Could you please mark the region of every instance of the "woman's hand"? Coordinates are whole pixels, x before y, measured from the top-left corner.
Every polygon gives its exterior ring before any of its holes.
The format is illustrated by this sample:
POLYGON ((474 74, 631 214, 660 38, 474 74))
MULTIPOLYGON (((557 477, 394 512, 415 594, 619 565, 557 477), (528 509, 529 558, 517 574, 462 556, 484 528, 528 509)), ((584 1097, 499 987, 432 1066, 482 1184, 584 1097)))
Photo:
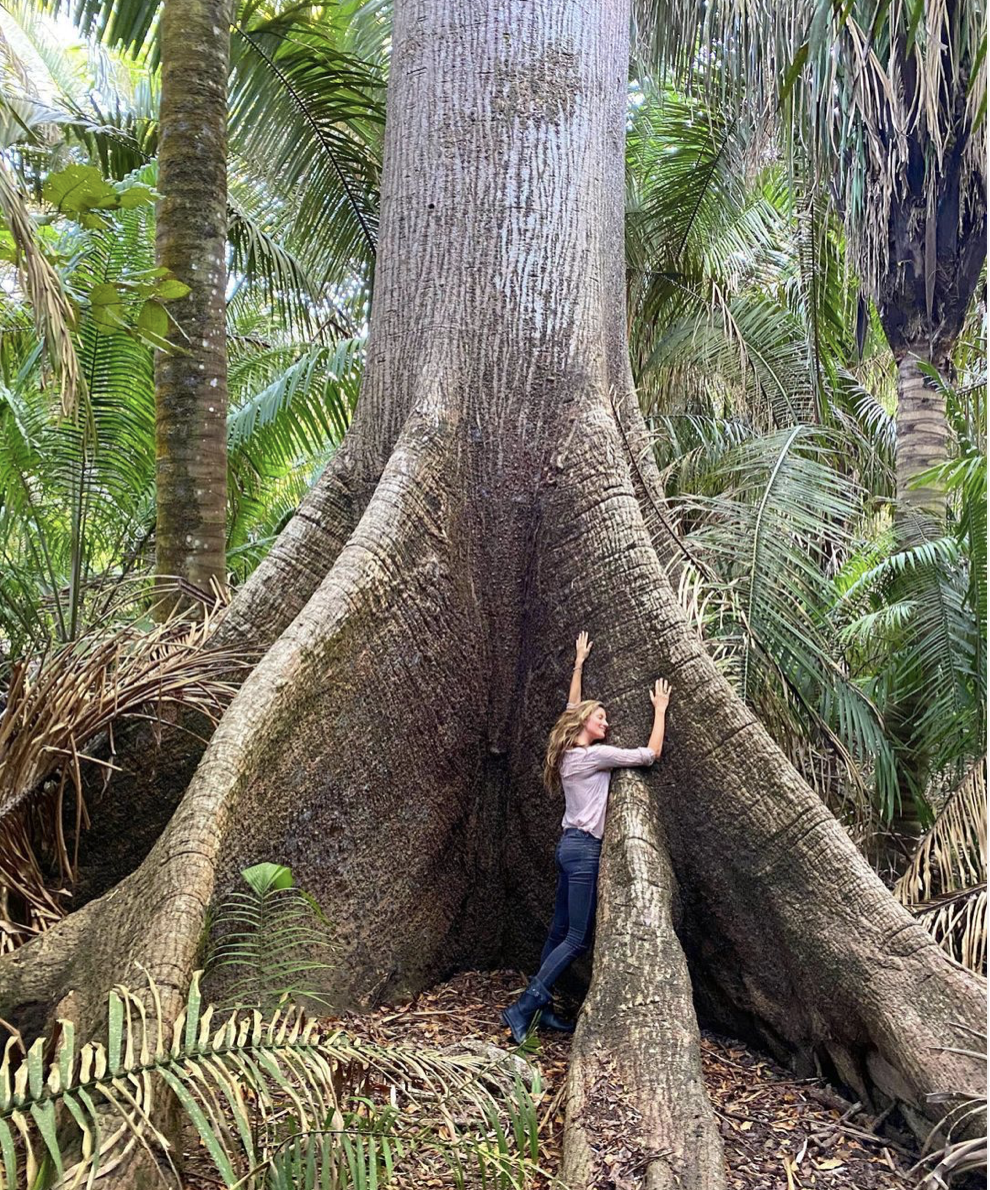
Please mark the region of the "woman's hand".
POLYGON ((576 642, 576 646, 575 667, 581 667, 592 649, 592 642, 589 641, 587 631, 582 631, 578 636, 576 642))
POLYGON ((669 682, 664 679, 657 679, 655 685, 654 689, 650 694, 650 698, 657 712, 665 711, 669 703, 671 688, 669 682))

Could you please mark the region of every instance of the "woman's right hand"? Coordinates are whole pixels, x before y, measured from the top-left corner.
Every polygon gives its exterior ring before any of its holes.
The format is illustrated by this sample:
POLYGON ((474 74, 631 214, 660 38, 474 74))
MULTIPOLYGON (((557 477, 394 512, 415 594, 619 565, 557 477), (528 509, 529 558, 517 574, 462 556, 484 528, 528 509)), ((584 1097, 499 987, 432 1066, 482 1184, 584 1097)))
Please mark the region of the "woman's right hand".
POLYGON ((650 698, 657 712, 665 711, 669 703, 671 688, 669 682, 664 679, 657 679, 655 685, 654 689, 650 694, 650 698))

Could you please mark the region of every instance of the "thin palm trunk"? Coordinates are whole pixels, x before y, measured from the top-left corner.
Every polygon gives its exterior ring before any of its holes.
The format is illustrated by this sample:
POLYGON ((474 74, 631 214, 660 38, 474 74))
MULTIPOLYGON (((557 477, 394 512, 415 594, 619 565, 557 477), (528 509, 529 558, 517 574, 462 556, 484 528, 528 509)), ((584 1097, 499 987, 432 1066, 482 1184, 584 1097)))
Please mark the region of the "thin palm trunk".
POLYGON ((932 376, 921 369, 925 366, 938 371, 929 353, 921 349, 907 349, 898 360, 896 421, 897 427, 896 481, 898 502, 906 511, 944 515, 946 496, 932 482, 920 483, 919 477, 930 468, 946 461, 949 456, 950 436, 946 413, 945 397, 932 376))
POLYGON ((225 310, 227 230, 226 165, 227 82, 232 0, 165 0, 161 23, 162 93, 160 122, 159 187, 164 196, 158 214, 156 238, 158 262, 191 288, 188 295, 168 306, 177 323, 174 351, 158 355, 156 370, 157 503, 156 551, 158 575, 174 577, 205 598, 225 584, 227 370, 225 344, 225 310))

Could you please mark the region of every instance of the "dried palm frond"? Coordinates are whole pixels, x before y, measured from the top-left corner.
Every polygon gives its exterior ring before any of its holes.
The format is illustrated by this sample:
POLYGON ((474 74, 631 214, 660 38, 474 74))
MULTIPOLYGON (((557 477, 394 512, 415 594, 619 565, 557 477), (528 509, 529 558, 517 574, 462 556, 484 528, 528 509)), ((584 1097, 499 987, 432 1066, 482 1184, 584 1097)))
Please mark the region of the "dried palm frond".
MULTIPOLYGON (((928 1134, 922 1149, 922 1158, 908 1172, 912 1175, 927 1166, 931 1167, 918 1185, 916 1190, 946 1190, 954 1177, 964 1173, 987 1169, 988 1139, 986 1135, 954 1140, 952 1135, 975 1117, 982 1116, 985 1122, 988 1102, 986 1096, 973 1096, 947 1090, 930 1093, 926 1097, 929 1103, 955 1103, 928 1134), (929 1147, 937 1140, 942 1142, 942 1147, 929 1153, 929 1147)), ((950 1047, 943 1047, 943 1051, 966 1056, 985 1064, 987 1035, 956 1022, 957 1026, 982 1042, 982 1049, 950 1047)))
POLYGON ((79 400, 85 393, 85 385, 72 336, 76 315, 56 272, 39 247, 30 213, 15 180, 0 157, 0 212, 6 221, 16 246, 24 288, 33 313, 38 335, 46 346, 61 387, 60 402, 62 413, 68 417, 75 412, 79 400))
POLYGON ((104 624, 52 653, 13 664, 0 727, 0 954, 61 918, 64 889, 53 893, 44 877, 38 848, 53 859, 59 884, 73 881, 80 831, 89 824, 83 794, 85 766, 100 765, 108 781, 113 771, 113 726, 123 718, 145 718, 158 723, 167 705, 195 711, 216 723, 237 687, 230 675, 247 664, 244 654, 208 647, 216 617, 207 613, 198 622, 175 616, 150 629, 133 622, 109 631, 104 624), (67 793, 75 798, 75 828, 72 843, 66 837, 63 812, 67 793), (110 759, 86 752, 97 739, 108 739, 110 759))
POLYGON ((981 760, 970 771, 962 782, 946 801, 929 830, 922 839, 908 869, 896 884, 894 891, 900 901, 910 907, 921 906, 944 894, 962 891, 987 883, 986 833, 987 820, 985 760, 981 760))
POLYGON ((986 1170, 988 1153, 986 1136, 948 1144, 931 1157, 938 1162, 926 1175, 919 1185, 919 1190, 947 1190, 952 1178, 967 1172, 986 1170))
POLYGON ((76 1049, 73 1024, 61 1020, 51 1059, 45 1057, 52 1043, 40 1037, 18 1063, 17 1039, 8 1043, 0 1071, 0 1189, 33 1182, 45 1162, 62 1187, 90 1186, 120 1164, 138 1145, 161 1153, 174 1175, 169 1142, 158 1126, 161 1095, 172 1092, 193 1125, 224 1186, 317 1186, 333 1188, 386 1181, 400 1162, 434 1153, 463 1185, 467 1165, 483 1185, 518 1186, 536 1169, 540 1080, 533 1070, 529 1088, 518 1075, 506 1094, 491 1079, 492 1060, 473 1054, 451 1054, 404 1046, 375 1046, 309 1019, 298 1009, 233 1014, 214 1024, 215 1008, 203 1005, 197 971, 183 1009, 171 1030, 164 1027, 160 994, 154 982, 140 995, 120 986, 109 994, 107 1042, 94 1041, 76 1049))
POLYGON ((972 888, 947 894, 923 905, 912 907, 914 913, 924 927, 954 959, 974 971, 986 973, 987 965, 986 933, 987 917, 987 885, 983 884, 972 888))
POLYGON ((985 973, 987 968, 986 930, 987 912, 987 818, 985 761, 980 761, 946 801, 931 827, 921 840, 909 868, 895 885, 894 894, 910 909, 929 932, 952 957, 972 970, 985 973))

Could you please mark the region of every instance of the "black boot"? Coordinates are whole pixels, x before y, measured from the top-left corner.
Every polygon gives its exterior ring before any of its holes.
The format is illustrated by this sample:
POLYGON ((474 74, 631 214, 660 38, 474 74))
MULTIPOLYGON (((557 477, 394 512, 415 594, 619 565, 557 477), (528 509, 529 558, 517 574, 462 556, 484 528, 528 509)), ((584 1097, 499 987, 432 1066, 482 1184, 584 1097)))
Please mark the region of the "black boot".
POLYGON ((536 1013, 550 1002, 551 993, 537 977, 533 977, 526 989, 516 1002, 501 1012, 501 1018, 511 1032, 516 1045, 524 1042, 536 1013))
POLYGON ((575 1031, 576 1022, 559 1017, 553 1010, 551 1005, 547 1005, 540 1013, 537 1024, 539 1028, 570 1034, 575 1031))

